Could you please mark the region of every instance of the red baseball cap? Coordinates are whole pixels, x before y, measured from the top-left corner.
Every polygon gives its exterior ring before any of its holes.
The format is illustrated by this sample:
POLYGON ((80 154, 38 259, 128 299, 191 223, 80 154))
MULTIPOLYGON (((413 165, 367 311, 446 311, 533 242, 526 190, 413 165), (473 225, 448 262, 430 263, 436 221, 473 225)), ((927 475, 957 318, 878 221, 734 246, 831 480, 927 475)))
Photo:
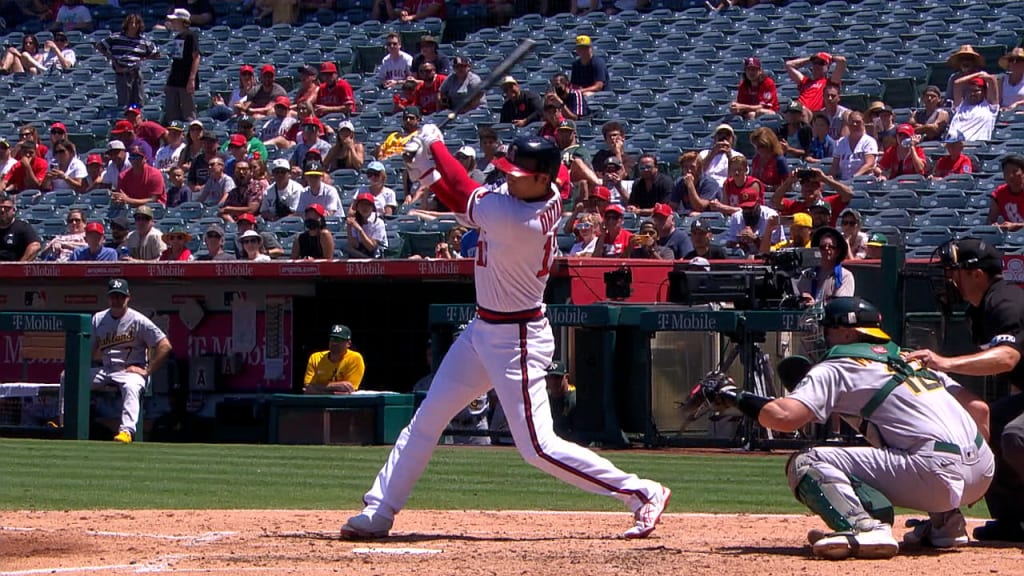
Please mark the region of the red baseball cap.
POLYGON ((142 110, 141 105, 134 103, 127 105, 125 111, 125 115, 132 113, 137 114, 135 115, 141 114, 142 110))
POLYGON ((268 73, 275 76, 276 72, 275 67, 271 64, 266 64, 261 67, 261 72, 260 70, 261 75, 268 73))
POLYGON ((335 63, 331 62, 325 62, 320 65, 319 71, 322 73, 337 73, 337 68, 335 63))
POLYGON ((673 210, 669 205, 661 203, 656 203, 653 209, 653 215, 663 216, 667 218, 672 216, 673 210))
POLYGON ((909 124, 904 123, 897 126, 896 131, 897 135, 906 135, 912 137, 915 135, 915 131, 914 127, 909 124))
POLYGON ((244 221, 249 223, 256 224, 255 216, 249 213, 239 215, 236 219, 236 223, 244 221))
POLYGON ((970 80, 970 83, 976 86, 978 86, 984 88, 986 85, 984 78, 977 77, 970 80))
POLYGON ((832 57, 829 53, 825 52, 819 52, 811 57, 811 60, 818 60, 823 61, 825 65, 829 65, 832 61, 832 57))
POLYGON ((354 203, 357 203, 361 201, 367 201, 371 203, 371 204, 375 204, 375 200, 373 195, 367 192, 359 193, 355 198, 354 203))
POLYGON ((761 69, 762 65, 760 59, 757 57, 749 57, 744 60, 744 67, 751 67, 761 69))
MULTIPOLYGON (((325 217, 326 211, 324 207, 321 204, 315 203, 310 205, 305 208, 305 211, 312 210, 322 217, 325 217)), ((370 196, 372 201, 372 196, 366 193, 358 195, 361 196, 370 196)))
POLYGON ((612 212, 616 213, 621 216, 624 215, 624 210, 622 206, 618 204, 611 204, 605 208, 604 213, 605 214, 612 212))
POLYGON ((288 96, 280 96, 275 99, 275 105, 284 105, 282 106, 290 107, 291 102, 288 96))
POLYGON ((254 74, 255 72, 254 68, 250 65, 246 64, 240 67, 239 71, 240 75, 242 73, 250 73, 254 74))
POLYGON ((244 135, 240 134, 233 134, 229 140, 229 146, 245 147, 248 143, 248 139, 244 135))
POLYGON ((59 129, 65 133, 67 133, 67 129, 65 125, 63 123, 59 122, 54 122, 56 123, 51 124, 50 129, 51 131, 59 129))
POLYGON ((86 164, 89 165, 94 164, 98 164, 102 165, 104 162, 102 156, 98 154, 88 154, 86 164))
POLYGON ((322 123, 319 118, 314 115, 310 115, 302 120, 302 125, 313 125, 318 127, 322 127, 322 123))
POLYGON ((599 200, 610 201, 611 198, 610 191, 607 187, 598 185, 590 192, 590 196, 599 200))
POLYGON ((91 222, 86 225, 85 230, 86 233, 91 233, 89 232, 97 233, 101 235, 105 235, 105 229, 102 223, 98 222, 91 222))
POLYGON ((126 120, 118 120, 111 131, 112 134, 118 134, 130 132, 134 132, 134 126, 130 121, 126 120))
POLYGON ((760 205, 762 202, 762 196, 760 192, 749 191, 745 191, 740 195, 739 202, 739 208, 748 208, 760 205))

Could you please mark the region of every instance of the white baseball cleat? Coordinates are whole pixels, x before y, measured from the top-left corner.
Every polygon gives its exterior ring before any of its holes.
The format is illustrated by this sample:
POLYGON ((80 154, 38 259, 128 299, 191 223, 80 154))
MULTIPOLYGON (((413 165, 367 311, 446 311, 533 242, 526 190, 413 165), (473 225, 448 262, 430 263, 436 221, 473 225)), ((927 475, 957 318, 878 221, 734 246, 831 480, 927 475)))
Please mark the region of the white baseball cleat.
POLYGON ((903 542, 907 544, 929 546, 936 548, 952 548, 966 545, 969 541, 966 529, 966 523, 963 515, 959 508, 948 512, 929 514, 929 519, 912 519, 907 521, 906 526, 914 530, 903 535, 903 542))
POLYGON ((840 560, 848 558, 877 559, 887 559, 895 556, 899 550, 899 544, 893 536, 890 525, 881 524, 872 530, 861 532, 837 532, 826 535, 812 544, 812 549, 815 556, 832 560, 840 560))
POLYGON ((370 516, 364 513, 361 513, 350 518, 341 528, 341 535, 342 539, 353 540, 383 538, 388 536, 393 524, 393 519, 389 519, 378 515, 370 516))
POLYGON ((664 486, 659 486, 655 494, 647 503, 643 505, 634 512, 635 525, 626 531, 623 536, 628 539, 635 539, 644 538, 653 532, 662 514, 669 503, 671 496, 671 490, 664 486))

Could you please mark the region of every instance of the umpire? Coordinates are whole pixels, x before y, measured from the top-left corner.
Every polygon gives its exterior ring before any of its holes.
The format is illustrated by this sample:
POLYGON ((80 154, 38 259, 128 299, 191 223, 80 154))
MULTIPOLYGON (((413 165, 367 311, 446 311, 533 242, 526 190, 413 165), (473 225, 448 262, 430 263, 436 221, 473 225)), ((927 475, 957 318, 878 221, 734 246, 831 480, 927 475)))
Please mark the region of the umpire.
POLYGON ((944 357, 930 350, 918 350, 909 354, 908 359, 919 359, 926 367, 961 375, 994 377, 997 384, 1009 384, 1011 395, 992 403, 990 417, 990 444, 996 456, 996 473, 992 484, 986 494, 986 501, 993 520, 973 531, 974 539, 1024 542, 1024 418, 1024 364, 1020 361, 1024 350, 1024 291, 1002 278, 1003 254, 994 247, 976 237, 948 241, 938 248, 932 260, 943 267, 947 288, 954 297, 957 293, 969 304, 966 314, 970 324, 972 339, 980 350, 975 353, 952 357, 944 357))

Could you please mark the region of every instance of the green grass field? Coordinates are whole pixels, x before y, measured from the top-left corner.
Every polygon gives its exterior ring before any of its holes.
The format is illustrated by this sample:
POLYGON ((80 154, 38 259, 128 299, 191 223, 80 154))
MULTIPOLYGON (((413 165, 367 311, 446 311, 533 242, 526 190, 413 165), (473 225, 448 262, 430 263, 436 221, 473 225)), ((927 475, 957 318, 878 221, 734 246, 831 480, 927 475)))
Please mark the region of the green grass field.
MULTIPOLYGON (((388 452, 389 447, 354 447, 219 445, 92 442, 0 439, 0 510, 135 509, 356 509, 388 452)), ((471 509, 622 510, 616 500, 592 495, 566 485, 525 464, 514 449, 440 447, 408 503, 411 509, 471 509)), ((793 499, 783 475, 785 456, 730 454, 694 455, 623 451, 601 452, 625 470, 662 482, 674 489, 671 512, 744 513, 804 513, 807 509, 793 499)), ((983 505, 966 512, 975 517, 988 515, 983 505)))

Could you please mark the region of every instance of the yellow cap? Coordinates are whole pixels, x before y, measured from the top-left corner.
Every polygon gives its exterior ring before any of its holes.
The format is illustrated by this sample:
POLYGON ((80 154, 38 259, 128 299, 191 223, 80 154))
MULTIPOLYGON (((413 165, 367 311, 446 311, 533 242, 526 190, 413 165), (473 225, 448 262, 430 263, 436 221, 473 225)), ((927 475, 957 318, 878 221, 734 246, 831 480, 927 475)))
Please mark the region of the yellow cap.
POLYGON ((813 224, 811 216, 807 213, 801 212, 793 215, 792 226, 801 226, 811 228, 813 224))
POLYGON ((591 38, 586 35, 580 35, 576 37, 576 47, 583 46, 591 46, 591 38))

